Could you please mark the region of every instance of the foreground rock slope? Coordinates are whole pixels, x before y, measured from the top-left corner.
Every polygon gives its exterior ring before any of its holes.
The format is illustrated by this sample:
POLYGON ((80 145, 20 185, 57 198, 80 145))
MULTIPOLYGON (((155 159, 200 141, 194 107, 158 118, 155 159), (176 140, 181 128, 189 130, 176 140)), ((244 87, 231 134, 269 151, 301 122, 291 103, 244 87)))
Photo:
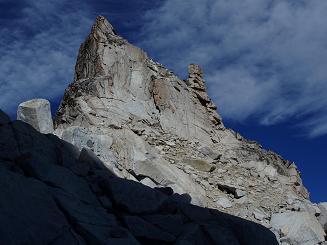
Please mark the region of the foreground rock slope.
POLYGON ((0 244, 138 244, 270 244, 278 244, 273 233, 261 225, 222 213, 216 210, 197 207, 187 203, 185 197, 174 193, 168 188, 157 188, 153 189, 135 181, 122 179, 117 177, 105 167, 92 151, 85 149, 81 151, 76 147, 50 134, 42 134, 36 131, 32 126, 20 121, 9 122, 8 117, 0 111, 0 244))

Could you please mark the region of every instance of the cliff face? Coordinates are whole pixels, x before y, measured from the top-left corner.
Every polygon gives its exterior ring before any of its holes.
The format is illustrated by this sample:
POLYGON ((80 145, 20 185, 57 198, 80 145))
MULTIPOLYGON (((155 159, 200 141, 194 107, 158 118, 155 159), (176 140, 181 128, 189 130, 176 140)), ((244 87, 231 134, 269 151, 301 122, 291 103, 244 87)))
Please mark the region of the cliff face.
POLYGON ((111 26, 102 16, 98 18, 85 42, 81 45, 76 65, 74 82, 67 92, 61 107, 58 112, 57 121, 57 126, 66 124, 73 125, 101 125, 105 126, 114 125, 118 127, 129 124, 131 120, 138 120, 143 119, 152 124, 157 124, 164 130, 175 134, 186 139, 197 139, 207 144, 219 139, 214 130, 218 127, 223 128, 220 118, 215 110, 215 106, 205 92, 205 86, 199 66, 190 66, 190 86, 159 64, 153 61, 140 49, 131 45, 127 41, 116 35, 111 26), (82 113, 75 115, 71 110, 76 109, 66 105, 73 98, 78 98, 82 101, 74 101, 82 113))
POLYGON ((260 145, 245 139, 237 133, 225 127, 215 105, 207 94, 203 72, 197 64, 189 64, 189 76, 187 80, 182 80, 158 63, 149 58, 145 52, 130 44, 116 33, 111 25, 105 18, 100 16, 96 20, 90 34, 80 48, 75 69, 75 80, 66 90, 55 120, 55 134, 80 148, 90 149, 101 159, 108 168, 118 176, 140 182, 152 187, 170 187, 177 193, 190 195, 192 203, 221 210, 271 227, 271 218, 276 212, 293 211, 301 211, 316 215, 316 207, 308 199, 308 193, 303 184, 295 165, 273 152, 262 149, 260 145))

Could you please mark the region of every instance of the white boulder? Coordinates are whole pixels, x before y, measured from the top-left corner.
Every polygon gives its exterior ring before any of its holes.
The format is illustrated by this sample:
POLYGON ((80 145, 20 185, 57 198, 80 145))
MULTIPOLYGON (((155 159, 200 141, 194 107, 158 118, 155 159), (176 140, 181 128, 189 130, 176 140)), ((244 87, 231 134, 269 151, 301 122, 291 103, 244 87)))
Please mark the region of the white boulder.
POLYGON ((219 197, 216 201, 216 203, 220 206, 224 208, 228 208, 232 207, 232 203, 228 198, 224 197, 219 197))
POLYGON ((20 120, 25 122, 29 124, 35 128, 38 131, 45 134, 49 133, 53 133, 54 129, 51 114, 50 102, 44 99, 34 99, 22 103, 18 106, 17 115, 17 120, 20 120))
POLYGON ((271 224, 272 228, 279 232, 281 239, 280 237, 281 242, 287 242, 293 245, 314 245, 325 241, 325 233, 321 226, 315 217, 311 215, 307 212, 286 212, 284 213, 276 213, 272 215, 271 220, 271 224))

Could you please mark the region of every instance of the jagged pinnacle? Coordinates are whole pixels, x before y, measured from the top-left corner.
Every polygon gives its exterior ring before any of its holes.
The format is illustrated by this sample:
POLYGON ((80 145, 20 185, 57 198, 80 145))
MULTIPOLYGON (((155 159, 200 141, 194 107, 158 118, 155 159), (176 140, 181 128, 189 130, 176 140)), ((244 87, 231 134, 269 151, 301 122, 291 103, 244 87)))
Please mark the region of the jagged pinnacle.
POLYGON ((113 27, 106 18, 100 15, 98 16, 97 16, 96 20, 93 26, 92 27, 92 33, 95 34, 99 34, 99 33, 103 34, 107 34, 116 35, 116 33, 113 27))
POLYGON ((102 56, 101 55, 101 49, 102 51, 109 41, 114 42, 122 42, 121 40, 122 38, 117 35, 113 27, 106 18, 102 16, 98 16, 95 21, 92 27, 90 35, 87 38, 81 45, 75 68, 75 81, 83 78, 100 76, 105 75, 105 69, 102 56))

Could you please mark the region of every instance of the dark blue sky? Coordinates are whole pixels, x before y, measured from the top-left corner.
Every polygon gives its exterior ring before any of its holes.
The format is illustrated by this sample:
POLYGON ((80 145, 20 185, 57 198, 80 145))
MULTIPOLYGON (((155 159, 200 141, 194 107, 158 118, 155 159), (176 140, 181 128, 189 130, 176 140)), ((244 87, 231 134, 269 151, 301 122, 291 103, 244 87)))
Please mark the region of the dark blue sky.
POLYGON ((72 81, 74 64, 79 46, 90 30, 91 25, 97 15, 101 14, 108 18, 119 34, 134 44, 140 46, 153 57, 184 78, 188 63, 199 63, 205 70, 210 95, 215 101, 226 125, 241 133, 245 137, 258 141, 266 148, 274 150, 285 158, 295 162, 301 171, 305 186, 309 189, 313 201, 317 202, 327 200, 327 156, 326 152, 327 140, 327 31, 325 27, 327 22, 327 2, 322 0, 312 2, 287 0, 273 2, 269 0, 241 0, 231 1, 213 0, 195 1, 170 0, 150 1, 141 0, 121 1, 69 1, 60 0, 51 3, 43 0, 22 0, 16 1, 0 0, 0 107, 14 118, 16 106, 22 101, 36 97, 42 97, 50 100, 55 111, 66 86, 72 81))

